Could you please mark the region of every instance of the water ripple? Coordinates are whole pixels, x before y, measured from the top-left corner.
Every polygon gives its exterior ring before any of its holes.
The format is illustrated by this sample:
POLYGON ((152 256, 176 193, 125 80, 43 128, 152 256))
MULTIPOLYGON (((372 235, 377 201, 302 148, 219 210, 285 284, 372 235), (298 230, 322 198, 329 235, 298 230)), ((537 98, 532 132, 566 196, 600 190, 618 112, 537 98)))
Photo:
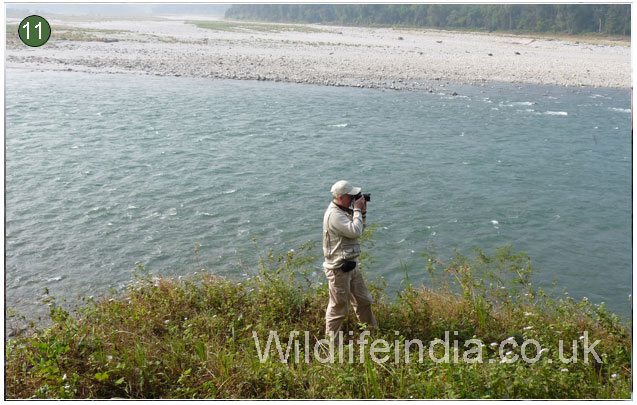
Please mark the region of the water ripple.
POLYGON ((322 214, 330 199, 329 188, 336 179, 347 178, 373 195, 367 220, 383 226, 376 236, 374 275, 385 275, 391 289, 398 289, 401 281, 400 260, 416 272, 422 265, 418 252, 434 250, 442 257, 451 257, 453 247, 467 254, 473 247, 490 248, 510 243, 517 249, 529 253, 540 269, 537 286, 549 286, 555 278, 573 294, 591 295, 592 288, 616 311, 629 311, 628 305, 613 298, 630 294, 630 159, 625 152, 630 149, 630 92, 606 89, 583 90, 578 94, 548 86, 459 87, 456 91, 466 98, 450 98, 445 94, 395 92, 272 83, 249 83, 213 80, 8 71, 6 84, 6 259, 7 305, 35 314, 44 285, 58 296, 97 295, 126 282, 138 261, 154 272, 189 272, 197 267, 193 246, 200 242, 199 261, 219 273, 233 275, 239 260, 249 264, 259 252, 251 239, 257 237, 259 248, 294 248, 309 239, 320 242, 322 214), (46 103, 22 89, 33 83, 56 94, 57 103, 46 103))

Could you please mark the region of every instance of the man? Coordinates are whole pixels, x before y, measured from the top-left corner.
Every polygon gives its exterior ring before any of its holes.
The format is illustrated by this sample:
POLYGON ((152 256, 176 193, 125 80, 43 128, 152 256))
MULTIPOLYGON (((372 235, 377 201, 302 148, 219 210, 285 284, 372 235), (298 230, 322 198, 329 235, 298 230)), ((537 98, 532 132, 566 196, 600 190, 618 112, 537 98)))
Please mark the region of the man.
POLYGON ((350 299, 359 322, 365 323, 374 331, 379 327, 371 309, 372 298, 359 269, 357 259, 360 254, 360 245, 358 239, 362 234, 366 221, 366 203, 365 198, 361 197, 354 201, 354 196, 361 192, 361 188, 352 186, 348 181, 342 180, 335 183, 331 189, 333 200, 328 207, 325 213, 323 223, 323 248, 325 259, 323 265, 329 286, 329 302, 326 312, 326 335, 336 336, 349 312, 349 305, 350 299), (352 202, 354 209, 350 209, 352 202))

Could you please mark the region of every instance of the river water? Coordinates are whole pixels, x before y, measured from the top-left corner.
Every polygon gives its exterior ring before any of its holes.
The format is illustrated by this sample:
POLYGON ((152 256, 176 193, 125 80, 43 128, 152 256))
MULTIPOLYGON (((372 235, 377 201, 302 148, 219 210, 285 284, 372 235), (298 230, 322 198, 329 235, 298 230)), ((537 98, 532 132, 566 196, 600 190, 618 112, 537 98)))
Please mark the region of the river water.
MULTIPOLYGON (((559 295, 564 287, 573 298, 587 297, 626 318, 631 312, 631 135, 630 90, 496 84, 481 86, 447 85, 434 92, 403 92, 266 82, 9 70, 6 74, 6 306, 28 315, 47 312, 41 302, 45 288, 72 301, 79 295, 102 295, 127 284, 137 261, 153 273, 176 275, 191 273, 200 265, 238 280, 269 247, 284 252, 310 240, 320 243, 323 213, 331 198, 328 190, 336 180, 347 179, 372 194, 367 221, 378 224, 370 276, 384 275, 392 292, 400 290, 406 265, 412 283, 425 279, 423 252, 434 252, 442 258, 451 257, 454 248, 468 255, 475 246, 487 251, 508 244, 532 257, 535 285, 550 290, 554 281, 559 295)), ((317 259, 315 277, 322 278, 321 261, 317 259)))

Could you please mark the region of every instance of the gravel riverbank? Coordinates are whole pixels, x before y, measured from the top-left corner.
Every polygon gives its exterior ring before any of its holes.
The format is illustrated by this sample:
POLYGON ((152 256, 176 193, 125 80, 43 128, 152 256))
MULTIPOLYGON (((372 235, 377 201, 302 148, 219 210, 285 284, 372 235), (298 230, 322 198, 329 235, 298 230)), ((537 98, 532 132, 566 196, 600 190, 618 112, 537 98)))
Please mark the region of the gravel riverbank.
POLYGON ((29 48, 21 43, 17 35, 17 19, 7 19, 8 28, 5 67, 12 68, 112 73, 136 73, 140 74, 279 81, 327 85, 398 89, 430 89, 440 82, 473 83, 496 82, 631 88, 631 56, 629 43, 618 41, 579 42, 544 38, 430 30, 243 23, 220 21, 205 21, 193 15, 192 19, 176 18, 89 20, 48 18, 53 30, 51 41, 39 48, 29 48), (11 23, 16 25, 15 36, 11 32, 11 23))

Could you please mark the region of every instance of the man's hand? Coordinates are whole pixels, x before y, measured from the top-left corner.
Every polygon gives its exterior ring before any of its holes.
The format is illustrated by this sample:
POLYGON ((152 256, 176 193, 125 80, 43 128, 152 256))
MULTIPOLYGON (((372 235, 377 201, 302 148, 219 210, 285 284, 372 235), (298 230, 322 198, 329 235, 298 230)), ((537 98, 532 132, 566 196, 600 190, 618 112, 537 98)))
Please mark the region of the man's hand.
POLYGON ((366 212, 366 202, 365 198, 362 197, 357 200, 354 201, 354 209, 359 209, 363 212, 366 212))

